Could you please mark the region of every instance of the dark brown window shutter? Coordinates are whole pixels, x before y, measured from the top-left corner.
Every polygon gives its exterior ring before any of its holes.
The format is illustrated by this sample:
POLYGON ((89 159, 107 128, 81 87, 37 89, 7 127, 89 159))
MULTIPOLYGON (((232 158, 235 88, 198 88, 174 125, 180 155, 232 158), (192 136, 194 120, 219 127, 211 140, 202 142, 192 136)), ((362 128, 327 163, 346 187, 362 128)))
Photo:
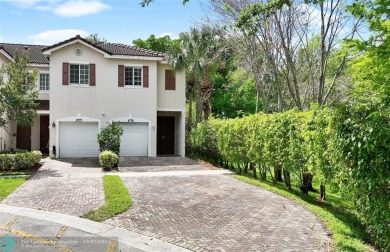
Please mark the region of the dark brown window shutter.
POLYGON ((165 70, 165 90, 175 90, 176 86, 176 80, 174 72, 171 70, 165 70))
POLYGON ((90 81, 90 86, 96 86, 96 69, 95 64, 90 64, 89 66, 90 70, 89 68, 90 74, 90 78, 89 83, 90 81))
POLYGON ((64 61, 63 66, 63 85, 68 85, 69 83, 69 63, 65 63, 64 61))
POLYGON ((148 88, 149 86, 149 67, 147 66, 143 66, 143 86, 144 88, 148 88))
POLYGON ((118 87, 124 87, 124 65, 118 65, 118 87))

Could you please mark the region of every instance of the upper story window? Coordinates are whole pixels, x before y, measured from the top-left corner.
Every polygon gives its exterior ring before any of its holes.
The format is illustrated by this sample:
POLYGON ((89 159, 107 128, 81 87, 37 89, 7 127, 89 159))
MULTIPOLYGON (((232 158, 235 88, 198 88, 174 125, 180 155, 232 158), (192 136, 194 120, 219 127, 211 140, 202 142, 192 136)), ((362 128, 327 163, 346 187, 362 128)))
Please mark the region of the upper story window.
POLYGON ((143 69, 142 67, 130 66, 125 66, 125 72, 124 76, 125 80, 125 86, 132 86, 141 87, 142 85, 142 80, 143 72, 142 74, 143 69))
POLYGON ((70 84, 73 85, 73 84, 80 85, 88 85, 89 83, 89 65, 87 64, 70 64, 70 84))
POLYGON ((39 90, 42 91, 49 91, 50 89, 50 84, 49 73, 40 73, 39 76, 39 90))

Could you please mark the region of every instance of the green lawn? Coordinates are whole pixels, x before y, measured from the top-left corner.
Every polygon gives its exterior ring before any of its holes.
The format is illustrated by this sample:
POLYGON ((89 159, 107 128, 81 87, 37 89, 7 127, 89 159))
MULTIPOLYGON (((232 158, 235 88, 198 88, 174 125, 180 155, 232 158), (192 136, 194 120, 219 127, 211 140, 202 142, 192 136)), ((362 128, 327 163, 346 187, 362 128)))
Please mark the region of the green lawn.
POLYGON ((1 201, 10 194, 26 180, 25 178, 0 178, 0 201, 1 201))
POLYGON ((103 182, 105 197, 106 204, 95 210, 91 210, 84 214, 82 217, 95 221, 101 222, 125 211, 132 205, 132 201, 127 190, 119 176, 111 176, 107 175, 103 177, 103 182))
MULTIPOLYGON (((326 202, 319 202, 315 199, 319 198, 319 194, 311 192, 307 195, 302 194, 299 189, 295 186, 289 192, 285 188, 284 183, 271 184, 271 181, 263 181, 249 177, 240 175, 235 175, 236 178, 242 181, 262 188, 280 195, 302 205, 317 216, 319 220, 323 223, 332 236, 332 245, 336 251, 375 251, 365 243, 366 235, 362 226, 359 222, 350 202, 344 200, 336 193, 331 192, 327 187, 327 198, 326 202)), ((313 183, 314 188, 318 188, 317 184, 313 183)), ((292 186, 294 184, 292 180, 292 186)))

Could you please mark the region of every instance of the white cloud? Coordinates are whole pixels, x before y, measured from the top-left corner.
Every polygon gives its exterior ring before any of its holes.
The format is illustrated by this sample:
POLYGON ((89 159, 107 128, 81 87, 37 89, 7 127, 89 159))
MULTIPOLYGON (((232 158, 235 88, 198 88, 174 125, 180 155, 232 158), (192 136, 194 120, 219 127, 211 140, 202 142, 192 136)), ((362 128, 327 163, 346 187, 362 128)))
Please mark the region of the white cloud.
POLYGON ((51 5, 57 3, 61 1, 62 0, 3 0, 10 3, 18 7, 23 8, 32 8, 38 4, 40 4, 43 6, 51 5))
POLYGON ((67 2, 59 6, 54 9, 54 13, 59 16, 66 17, 79 17, 98 13, 109 8, 110 8, 110 6, 97 0, 93 1, 76 0, 72 0, 72 1, 67 2))
POLYGON ((81 30, 73 29, 65 29, 63 30, 51 30, 39 33, 35 35, 29 36, 29 37, 35 45, 36 44, 49 45, 57 43, 75 36, 79 35, 83 37, 88 36, 89 33, 85 31, 81 30))
POLYGON ((5 0, 5 1, 22 8, 27 8, 32 7, 39 2, 43 1, 41 0, 5 0))

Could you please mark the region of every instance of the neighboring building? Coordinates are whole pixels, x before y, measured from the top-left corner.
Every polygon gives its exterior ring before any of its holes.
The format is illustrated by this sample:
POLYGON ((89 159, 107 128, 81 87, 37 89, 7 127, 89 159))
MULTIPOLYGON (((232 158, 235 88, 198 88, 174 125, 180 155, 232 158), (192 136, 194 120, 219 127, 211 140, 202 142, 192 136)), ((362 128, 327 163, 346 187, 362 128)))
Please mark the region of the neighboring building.
POLYGON ((34 125, 26 128, 18 127, 11 122, 9 128, 13 134, 0 133, 3 149, 12 147, 39 150, 60 158, 73 157, 98 157, 97 134, 100 128, 113 121, 120 122, 124 130, 121 140, 120 156, 185 155, 185 74, 172 72, 161 53, 120 44, 106 43, 92 43, 79 36, 70 39, 48 47, 32 45, 20 45, 0 43, 0 65, 10 62, 15 51, 28 51, 30 68, 38 68, 40 73, 37 85, 40 91, 39 98, 38 116, 34 121, 34 125))

